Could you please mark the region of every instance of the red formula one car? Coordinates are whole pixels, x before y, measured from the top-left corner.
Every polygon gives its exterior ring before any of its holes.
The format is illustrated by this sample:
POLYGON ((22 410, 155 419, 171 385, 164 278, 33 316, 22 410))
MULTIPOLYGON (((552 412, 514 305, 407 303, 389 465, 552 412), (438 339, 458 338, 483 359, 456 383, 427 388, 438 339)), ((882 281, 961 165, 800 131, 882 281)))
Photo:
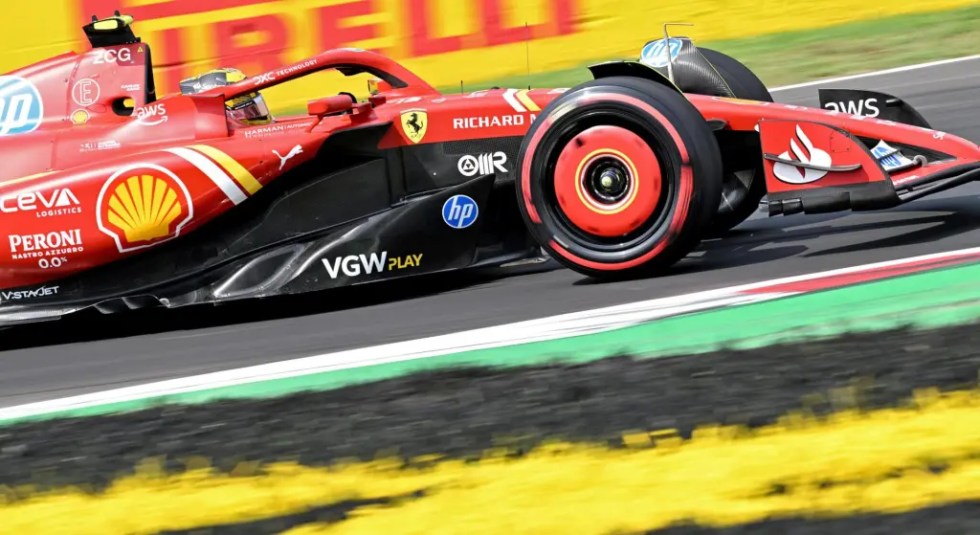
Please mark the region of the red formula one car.
POLYGON ((149 306, 176 306, 299 293, 411 275, 505 264, 539 255, 542 248, 566 266, 594 277, 649 275, 673 265, 708 235, 720 235, 749 216, 767 194, 769 214, 886 208, 980 177, 980 149, 973 143, 933 129, 901 99, 845 90, 822 95, 829 105, 877 99, 873 117, 774 103, 762 82, 736 60, 678 37, 648 42, 639 61, 606 62, 591 67, 594 80, 571 89, 496 89, 456 95, 442 94, 391 58, 359 49, 334 49, 285 67, 246 78, 232 68, 209 72, 181 83, 181 94, 158 98, 155 93, 150 48, 133 34, 130 17, 116 15, 84 26, 93 49, 83 54, 62 55, 0 76, 0 324, 51 319, 86 307, 111 312, 149 306), (313 98, 302 116, 272 117, 260 92, 321 71, 372 75, 370 96, 361 101, 349 93, 313 98))

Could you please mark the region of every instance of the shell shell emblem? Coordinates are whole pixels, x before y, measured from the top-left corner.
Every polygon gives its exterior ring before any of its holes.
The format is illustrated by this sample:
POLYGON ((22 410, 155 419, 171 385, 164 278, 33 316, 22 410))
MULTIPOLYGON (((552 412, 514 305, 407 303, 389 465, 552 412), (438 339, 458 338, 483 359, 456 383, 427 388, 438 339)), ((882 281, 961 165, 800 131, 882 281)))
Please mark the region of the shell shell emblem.
POLYGON ((120 253, 147 248, 177 237, 183 228, 193 217, 193 203, 187 188, 177 176, 163 167, 148 164, 129 167, 115 173, 106 181, 99 195, 97 215, 100 230, 114 239, 120 253))

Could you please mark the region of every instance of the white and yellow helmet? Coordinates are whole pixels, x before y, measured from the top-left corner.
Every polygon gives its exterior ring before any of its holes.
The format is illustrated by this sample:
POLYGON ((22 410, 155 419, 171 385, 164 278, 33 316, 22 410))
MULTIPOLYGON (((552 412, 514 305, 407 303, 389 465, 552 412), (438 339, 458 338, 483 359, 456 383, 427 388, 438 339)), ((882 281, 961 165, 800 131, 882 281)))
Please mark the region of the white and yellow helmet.
MULTIPOLYGON (((272 122, 273 118, 262 96, 258 91, 232 99, 226 102, 226 108, 230 119, 244 125, 264 125, 272 122)), ((198 76, 186 79, 180 82, 181 93, 187 95, 199 93, 216 87, 230 85, 246 79, 246 75, 236 68, 222 68, 209 71, 198 76)))

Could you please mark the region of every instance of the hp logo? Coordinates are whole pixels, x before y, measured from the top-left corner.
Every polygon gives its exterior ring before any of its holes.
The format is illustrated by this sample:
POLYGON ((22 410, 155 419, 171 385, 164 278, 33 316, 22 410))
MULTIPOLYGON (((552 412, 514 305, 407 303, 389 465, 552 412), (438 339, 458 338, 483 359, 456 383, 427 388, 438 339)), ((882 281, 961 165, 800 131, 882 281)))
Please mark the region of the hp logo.
POLYGON ((0 136, 21 134, 33 131, 40 125, 43 117, 43 104, 40 94, 35 86, 30 82, 22 78, 14 76, 0 76, 0 136))
POLYGON ((466 195, 456 195, 446 200, 442 208, 442 215, 443 219, 448 226, 457 229, 461 229, 469 227, 477 220, 479 213, 479 208, 476 202, 470 197, 466 195))
POLYGON ((662 39, 650 42, 644 47, 641 53, 641 62, 656 68, 664 68, 671 62, 677 58, 683 45, 683 40, 672 38, 666 41, 662 39))

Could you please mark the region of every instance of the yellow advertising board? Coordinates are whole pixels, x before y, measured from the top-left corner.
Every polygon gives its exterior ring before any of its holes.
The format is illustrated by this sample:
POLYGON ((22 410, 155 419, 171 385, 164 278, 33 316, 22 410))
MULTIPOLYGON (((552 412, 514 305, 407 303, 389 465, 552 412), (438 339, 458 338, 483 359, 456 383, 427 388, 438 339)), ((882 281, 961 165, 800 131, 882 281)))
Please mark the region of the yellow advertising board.
MULTIPOLYGON (((651 0, 38 0, 10 2, 6 9, 6 26, 0 34, 0 70, 5 72, 64 51, 85 49, 80 27, 95 15, 106 17, 117 9, 136 18, 135 30, 152 47, 159 93, 176 92, 178 80, 216 66, 232 66, 254 74, 334 47, 353 46, 384 52, 440 87, 524 73, 529 65, 536 72, 572 67, 592 60, 637 56, 645 41, 661 35, 663 22, 691 22, 696 26, 676 30, 697 40, 725 39, 826 26, 893 15, 974 5, 975 0, 928 0, 897 2, 868 2, 864 0, 813 0, 804 3, 779 0, 688 0, 680 2, 659 2, 651 0)), ((273 107, 293 106, 304 99, 322 95, 325 91, 311 82, 295 84, 269 100, 273 107)))

